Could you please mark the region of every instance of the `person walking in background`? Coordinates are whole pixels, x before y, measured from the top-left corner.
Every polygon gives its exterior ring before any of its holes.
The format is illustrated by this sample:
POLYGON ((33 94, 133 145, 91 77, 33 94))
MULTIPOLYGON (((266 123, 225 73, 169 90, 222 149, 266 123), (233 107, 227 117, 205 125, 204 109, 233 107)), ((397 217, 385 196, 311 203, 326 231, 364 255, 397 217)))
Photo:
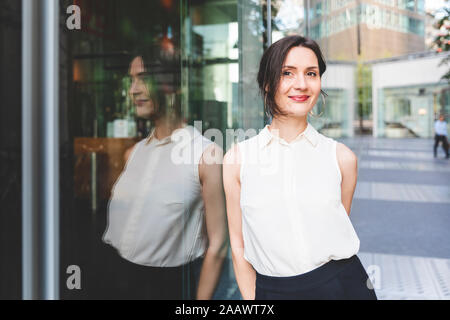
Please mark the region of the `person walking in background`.
POLYGON ((448 134, 447 133, 447 121, 446 123, 445 118, 444 114, 439 115, 439 120, 436 120, 434 125, 435 133, 434 155, 434 158, 438 157, 437 156, 437 149, 440 141, 441 143, 442 141, 442 146, 444 150, 446 155, 446 159, 449 159, 449 146, 447 138, 448 134))

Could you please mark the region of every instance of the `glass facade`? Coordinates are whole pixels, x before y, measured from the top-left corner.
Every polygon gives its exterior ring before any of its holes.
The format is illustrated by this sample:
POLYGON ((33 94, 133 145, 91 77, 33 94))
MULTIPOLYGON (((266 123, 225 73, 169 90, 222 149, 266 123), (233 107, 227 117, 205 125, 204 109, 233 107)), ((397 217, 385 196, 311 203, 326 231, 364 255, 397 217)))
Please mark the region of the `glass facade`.
POLYGON ((447 84, 430 85, 414 86, 390 88, 384 88, 379 90, 378 95, 380 100, 379 119, 378 125, 379 131, 379 136, 391 138, 401 138, 412 137, 429 138, 434 137, 434 122, 441 113, 446 114, 450 114, 450 90, 447 84))
MULTIPOLYGON (((322 89, 328 94, 325 100, 319 99, 313 111, 318 117, 310 116, 309 120, 314 127, 326 136, 337 138, 354 136, 356 117, 361 121, 372 121, 372 97, 377 97, 376 122, 379 137, 432 137, 435 117, 440 111, 450 115, 450 88, 446 83, 418 85, 381 86, 373 90, 370 62, 362 64, 365 25, 370 29, 381 28, 421 38, 424 34, 424 1, 382 0, 375 1, 337 0, 318 1, 294 0, 58 0, 60 27, 57 46, 59 55, 58 86, 50 89, 59 94, 59 233, 60 299, 81 299, 114 298, 114 288, 127 288, 128 284, 117 276, 124 268, 118 260, 119 256, 103 239, 109 224, 109 212, 115 189, 137 144, 146 140, 154 131, 160 118, 143 115, 149 108, 168 122, 166 127, 193 126, 205 137, 213 141, 226 152, 234 142, 255 134, 271 121, 266 116, 256 80, 260 58, 269 44, 291 34, 306 35, 318 41, 327 62, 327 70, 322 80, 322 89), (67 280, 74 267, 81 269, 82 291, 69 286, 67 280), (74 6, 80 9, 81 17, 69 9, 74 6)), ((0 96, 1 100, 0 175, 1 227, 0 299, 20 299, 24 294, 21 271, 23 250, 22 237, 22 108, 22 0, 0 0, 0 96)), ((240 299, 228 250, 213 299, 240 299)), ((186 203, 175 196, 165 201, 178 208, 186 203)), ((200 278, 201 265, 191 266, 195 281, 200 278)), ((166 185, 162 178, 151 185, 166 185)), ((191 189, 179 188, 176 192, 187 193, 191 189)), ((382 49, 390 49, 389 42, 382 49)))
POLYGON ((327 95, 326 101, 323 107, 321 101, 314 111, 320 114, 323 110, 323 114, 319 117, 315 117, 313 116, 309 118, 309 122, 322 133, 327 136, 336 138, 341 137, 350 136, 346 130, 351 122, 348 118, 349 112, 348 108, 349 102, 349 91, 344 89, 331 89, 325 88, 327 95))
POLYGON ((239 53, 239 38, 237 16, 237 1, 231 1, 223 3, 218 1, 212 2, 204 1, 191 4, 187 3, 187 12, 184 18, 183 31, 184 41, 182 49, 183 53, 183 62, 181 73, 183 79, 182 90, 186 104, 189 108, 185 111, 189 122, 203 119, 203 129, 216 128, 223 132, 228 128, 237 127, 239 117, 238 113, 239 53))
POLYGON ((361 4, 361 22, 366 24, 370 27, 377 28, 381 28, 381 27, 395 31, 414 34, 424 36, 425 26, 423 19, 418 19, 402 13, 398 12, 394 12, 388 9, 385 9, 378 6, 367 4, 361 4))
MULTIPOLYGON (((244 92, 255 92, 257 62, 263 51, 263 26, 262 4, 256 1, 140 1, 93 1, 81 0, 76 2, 85 17, 80 31, 62 30, 64 44, 67 48, 62 59, 67 73, 62 79, 63 102, 67 109, 66 117, 60 125, 67 134, 65 141, 68 150, 73 150, 73 154, 62 162, 63 171, 67 172, 63 203, 72 205, 62 208, 63 226, 62 247, 75 250, 63 250, 62 265, 68 265, 75 260, 85 272, 86 282, 83 292, 68 290, 62 286, 61 297, 68 298, 108 297, 108 285, 115 281, 113 275, 119 267, 114 256, 101 240, 107 226, 108 210, 115 184, 125 166, 124 156, 135 143, 148 136, 155 122, 141 117, 133 102, 135 83, 142 81, 148 85, 150 92, 169 105, 177 104, 180 121, 186 125, 191 125, 226 150, 226 130, 234 128, 263 128, 264 122, 261 99, 256 94, 252 96, 244 92), (141 80, 132 78, 131 64, 137 56, 142 57, 150 72, 141 80), (99 263, 98 256, 103 258, 104 263, 99 263)), ((215 298, 223 298, 233 277, 230 261, 226 260, 215 298)))
MULTIPOLYGON (((333 10, 333 6, 326 6, 327 10, 322 11, 323 2, 318 2, 311 10, 311 20, 336 12, 329 19, 323 20, 319 23, 312 22, 311 35, 317 39, 329 37, 333 35, 355 26, 359 23, 364 23, 370 28, 382 28, 405 33, 409 33, 424 36, 425 26, 423 19, 416 18, 411 16, 406 12, 393 11, 392 8, 380 6, 376 4, 362 3, 357 7, 355 1, 348 1, 333 10), (349 6, 343 10, 343 9, 347 5, 349 6)), ((415 12, 415 8, 414 1, 409 1, 407 6, 399 6, 398 9, 415 12)), ((418 12, 423 14, 423 4, 418 12)), ((385 5, 387 3, 380 1, 380 3, 385 5)))

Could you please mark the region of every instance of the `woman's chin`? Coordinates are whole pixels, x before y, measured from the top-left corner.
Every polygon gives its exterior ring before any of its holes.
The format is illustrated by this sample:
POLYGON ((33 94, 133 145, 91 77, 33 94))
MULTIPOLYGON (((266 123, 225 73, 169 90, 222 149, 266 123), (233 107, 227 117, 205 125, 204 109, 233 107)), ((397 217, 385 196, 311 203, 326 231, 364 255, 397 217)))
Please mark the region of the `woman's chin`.
POLYGON ((303 109, 296 108, 292 108, 292 109, 288 111, 288 116, 291 117, 298 118, 302 118, 306 117, 311 109, 307 108, 303 109))
POLYGON ((137 117, 145 119, 150 119, 154 113, 151 107, 136 106, 136 113, 137 117))

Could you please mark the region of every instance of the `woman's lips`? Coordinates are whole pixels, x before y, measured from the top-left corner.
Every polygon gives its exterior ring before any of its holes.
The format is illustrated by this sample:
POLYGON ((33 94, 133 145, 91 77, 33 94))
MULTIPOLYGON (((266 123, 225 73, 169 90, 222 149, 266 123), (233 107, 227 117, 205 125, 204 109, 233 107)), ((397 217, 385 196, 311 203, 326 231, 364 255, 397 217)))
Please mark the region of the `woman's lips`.
POLYGON ((304 102, 308 100, 309 98, 309 96, 305 95, 301 95, 303 96, 289 96, 289 98, 297 102, 304 102))
POLYGON ((150 100, 136 100, 135 103, 137 106, 142 106, 148 102, 150 100))

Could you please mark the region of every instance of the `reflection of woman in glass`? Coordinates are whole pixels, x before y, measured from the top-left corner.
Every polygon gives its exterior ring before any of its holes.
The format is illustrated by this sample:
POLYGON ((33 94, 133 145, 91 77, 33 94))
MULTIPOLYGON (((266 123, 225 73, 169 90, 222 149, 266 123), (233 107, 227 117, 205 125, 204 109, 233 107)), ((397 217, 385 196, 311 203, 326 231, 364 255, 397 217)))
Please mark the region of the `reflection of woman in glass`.
POLYGON ((224 181, 233 261, 237 282, 244 299, 377 299, 366 272, 357 256, 360 242, 348 217, 357 180, 357 159, 354 153, 346 146, 317 132, 307 121, 307 115, 311 112, 321 93, 321 77, 326 68, 320 49, 314 41, 300 36, 288 36, 271 45, 265 52, 261 60, 258 76, 259 87, 264 97, 266 111, 274 120, 256 136, 238 144, 228 151, 224 159, 224 181))
POLYGON ((165 299, 211 299, 218 282, 222 265, 226 254, 227 235, 225 205, 221 172, 221 149, 209 140, 193 127, 184 125, 181 116, 180 107, 173 95, 173 74, 157 66, 152 58, 152 66, 147 66, 144 58, 138 55, 131 63, 129 74, 132 80, 130 91, 138 117, 152 120, 154 128, 150 136, 136 144, 129 153, 126 166, 114 187, 108 210, 108 226, 103 240, 114 247, 122 258, 113 274, 121 282, 114 297, 126 298, 165 299), (189 162, 177 163, 173 158, 174 150, 178 150, 189 162), (201 269, 197 288, 194 272, 199 265, 201 269), (183 147, 178 146, 179 140, 174 137, 179 137, 180 131, 185 139, 183 147))

